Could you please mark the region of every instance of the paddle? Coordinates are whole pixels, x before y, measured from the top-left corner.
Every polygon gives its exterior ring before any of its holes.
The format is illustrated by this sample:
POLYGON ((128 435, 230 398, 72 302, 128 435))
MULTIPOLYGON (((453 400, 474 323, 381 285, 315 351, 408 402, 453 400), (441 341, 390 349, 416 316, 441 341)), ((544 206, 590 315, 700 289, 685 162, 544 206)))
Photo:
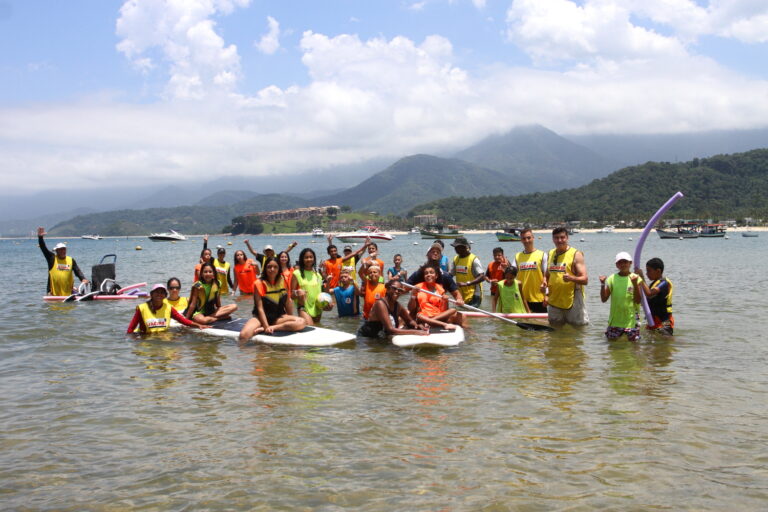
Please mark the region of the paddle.
MULTIPOLYGON (((487 316, 493 317, 498 319, 515 325, 523 329, 527 330, 546 331, 550 332, 556 330, 553 328, 545 325, 520 322, 504 317, 498 314, 486 311, 469 305, 463 304, 459 305, 455 299, 448 298, 449 301, 469 310, 478 312, 487 316)), ((444 298, 442 295, 419 288, 404 282, 401 282, 402 285, 411 289, 416 289, 420 292, 442 298, 444 298)))

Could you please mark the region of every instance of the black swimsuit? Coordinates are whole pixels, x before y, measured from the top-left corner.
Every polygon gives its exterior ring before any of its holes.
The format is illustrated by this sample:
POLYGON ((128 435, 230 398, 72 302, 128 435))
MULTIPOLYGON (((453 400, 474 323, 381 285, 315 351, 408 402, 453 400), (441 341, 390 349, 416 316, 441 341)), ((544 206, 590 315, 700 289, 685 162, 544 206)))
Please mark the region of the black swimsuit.
MULTIPOLYGON (((359 328, 357 334, 358 336, 374 338, 379 337, 382 332, 385 336, 386 334, 384 323, 380 321, 372 321, 366 320, 359 328)), ((385 306, 390 314, 390 318, 393 319, 394 324, 396 327, 400 307, 399 303, 395 302, 394 311, 390 311, 385 299, 378 299, 385 302, 385 306)))

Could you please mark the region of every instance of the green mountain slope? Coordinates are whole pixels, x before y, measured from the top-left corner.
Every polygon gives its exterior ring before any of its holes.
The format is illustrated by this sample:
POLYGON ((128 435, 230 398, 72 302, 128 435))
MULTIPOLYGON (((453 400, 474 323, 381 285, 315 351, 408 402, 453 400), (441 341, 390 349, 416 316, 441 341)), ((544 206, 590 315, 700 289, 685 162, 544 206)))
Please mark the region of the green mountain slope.
POLYGON ((564 138, 552 131, 539 125, 516 127, 503 135, 492 136, 456 154, 455 157, 480 166, 502 172, 514 181, 520 193, 557 190, 583 185, 596 178, 604 177, 621 166, 618 162, 607 159, 588 149, 564 138))
POLYGON ((404 213, 415 205, 434 199, 460 194, 469 197, 487 194, 492 191, 499 191, 505 193, 515 193, 515 187, 503 174, 456 159, 448 159, 427 155, 413 155, 402 159, 356 186, 341 193, 323 197, 315 200, 316 204, 333 204, 383 213, 404 213))
POLYGON ((418 206, 410 214, 435 213, 442 217, 453 217, 459 222, 468 223, 493 220, 534 223, 561 220, 612 220, 646 219, 679 189, 687 196, 671 209, 667 216, 695 218, 758 217, 768 215, 768 150, 762 149, 731 155, 722 155, 678 164, 650 162, 640 166, 628 167, 579 188, 512 197, 506 196, 487 197, 482 200, 467 198, 449 198, 418 206))

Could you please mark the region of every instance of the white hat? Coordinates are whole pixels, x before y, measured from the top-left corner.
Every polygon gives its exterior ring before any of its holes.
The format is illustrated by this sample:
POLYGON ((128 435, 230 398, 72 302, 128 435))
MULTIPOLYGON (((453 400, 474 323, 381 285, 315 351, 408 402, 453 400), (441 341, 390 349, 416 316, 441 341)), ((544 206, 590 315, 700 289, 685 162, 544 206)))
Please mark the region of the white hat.
POLYGON ((59 243, 58 243, 54 246, 54 250, 62 249, 66 249, 67 247, 65 243, 61 242, 59 243))
POLYGON ((270 244, 264 246, 264 251, 270 250, 274 250, 272 246, 272 245, 268 245, 270 244))
POLYGON ((631 255, 627 252, 620 252, 616 255, 615 262, 620 262, 618 261, 625 260, 630 262, 634 261, 631 255))

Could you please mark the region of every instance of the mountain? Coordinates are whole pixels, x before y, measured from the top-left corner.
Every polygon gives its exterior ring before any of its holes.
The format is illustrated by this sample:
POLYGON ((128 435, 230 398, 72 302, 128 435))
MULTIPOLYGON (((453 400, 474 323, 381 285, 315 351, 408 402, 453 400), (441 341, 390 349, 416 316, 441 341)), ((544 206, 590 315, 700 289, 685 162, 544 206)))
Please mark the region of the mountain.
POLYGON ((556 190, 585 184, 596 178, 603 177, 622 166, 618 161, 606 158, 595 152, 573 142, 540 125, 516 127, 503 135, 493 135, 470 147, 456 153, 455 157, 482 167, 498 171, 511 178, 519 193, 556 190))
POLYGON ((225 190, 216 192, 201 199, 194 204, 204 206, 221 206, 248 200, 253 198, 258 195, 256 192, 244 190, 225 190))
POLYGON ((674 205, 666 216, 673 217, 725 219, 739 217, 752 217, 765 218, 768 214, 768 148, 730 155, 719 155, 677 164, 652 162, 622 169, 582 187, 554 192, 529 194, 515 197, 503 196, 485 197, 480 199, 462 198, 449 198, 418 206, 410 214, 434 213, 441 217, 453 217, 457 222, 467 224, 489 221, 521 222, 539 224, 548 221, 594 220, 607 221, 646 219, 678 190, 686 196, 674 205))
POLYGON ((381 213, 403 213, 415 205, 430 200, 455 195, 470 197, 487 194, 492 191, 507 193, 515 193, 515 188, 508 178, 499 172, 483 168, 458 159, 449 159, 426 155, 413 155, 399 160, 387 168, 355 186, 340 193, 316 199, 312 203, 320 205, 334 204, 340 206, 349 206, 353 209, 364 209, 381 213))
POLYGON ((670 162, 678 162, 721 154, 730 154, 768 147, 768 127, 764 129, 715 131, 675 134, 649 134, 645 135, 629 134, 587 135, 565 135, 566 138, 591 150, 605 157, 622 162, 622 166, 642 164, 649 161, 670 162))

